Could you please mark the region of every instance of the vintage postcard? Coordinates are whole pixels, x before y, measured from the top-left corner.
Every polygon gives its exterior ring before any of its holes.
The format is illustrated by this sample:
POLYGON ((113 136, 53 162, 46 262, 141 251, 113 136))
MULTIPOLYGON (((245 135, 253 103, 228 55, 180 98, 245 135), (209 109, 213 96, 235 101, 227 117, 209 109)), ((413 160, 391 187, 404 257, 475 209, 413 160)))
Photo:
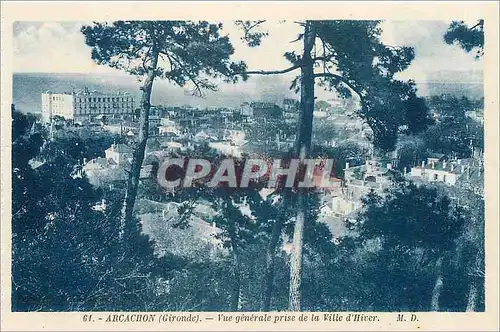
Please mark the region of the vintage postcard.
POLYGON ((1 133, 1 331, 142 330, 146 331, 187 330, 498 330, 498 232, 499 114, 498 91, 499 3, 490 2, 2 2, 1 133))

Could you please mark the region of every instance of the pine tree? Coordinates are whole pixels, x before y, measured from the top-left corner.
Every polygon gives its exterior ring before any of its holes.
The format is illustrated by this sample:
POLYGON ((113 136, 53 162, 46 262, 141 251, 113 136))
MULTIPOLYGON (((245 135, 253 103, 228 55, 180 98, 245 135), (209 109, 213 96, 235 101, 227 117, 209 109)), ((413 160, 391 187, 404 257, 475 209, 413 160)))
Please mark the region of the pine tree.
MULTIPOLYGON (((286 69, 269 71, 246 71, 243 75, 277 75, 299 70, 300 74, 294 80, 291 87, 300 92, 299 120, 294 151, 296 158, 306 159, 310 156, 311 150, 312 130, 316 83, 328 89, 335 90, 343 96, 357 95, 361 103, 361 108, 356 113, 369 124, 374 133, 374 145, 382 151, 389 151, 394 148, 400 128, 406 124, 410 132, 418 132, 425 128, 428 115, 424 103, 417 97, 415 83, 411 81, 403 82, 395 79, 394 74, 407 68, 414 57, 413 48, 386 46, 380 40, 380 32, 379 21, 309 21, 297 22, 303 29, 296 41, 302 42, 303 50, 300 55, 289 51, 284 56, 293 64, 286 69)), ((291 258, 290 295, 290 310, 295 311, 300 310, 300 287, 301 281, 303 236, 306 206, 303 198, 304 192, 298 191, 294 237, 294 249, 291 258)), ((237 23, 245 32, 244 38, 250 46, 258 46, 266 33, 257 30, 265 21, 238 21, 237 23)))
MULTIPOLYGON (((132 163, 127 184, 127 190, 123 205, 121 229, 125 229, 125 224, 132 219, 139 183, 140 170, 144 159, 146 145, 148 137, 149 119, 149 112, 151 105, 151 95, 154 81, 158 78, 167 80, 182 87, 191 85, 193 94, 200 96, 206 90, 216 90, 217 85, 209 79, 220 77, 229 82, 236 82, 237 78, 231 74, 245 70, 245 64, 230 62, 230 56, 235 52, 227 36, 221 36, 222 24, 214 24, 203 21, 199 22, 183 21, 117 21, 110 23, 96 23, 82 27, 81 31, 84 35, 87 45, 92 46, 92 59, 99 64, 104 64, 142 78, 144 80, 141 88, 142 94, 140 105, 139 133, 137 145, 134 150, 132 163)), ((122 231, 119 237, 123 237, 122 231)))

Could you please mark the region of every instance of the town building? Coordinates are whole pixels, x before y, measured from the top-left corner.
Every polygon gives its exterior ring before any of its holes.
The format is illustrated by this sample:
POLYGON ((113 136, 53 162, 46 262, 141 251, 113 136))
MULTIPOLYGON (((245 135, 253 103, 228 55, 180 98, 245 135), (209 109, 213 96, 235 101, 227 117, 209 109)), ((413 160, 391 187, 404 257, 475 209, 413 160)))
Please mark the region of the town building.
POLYGON ((243 145, 246 141, 245 140, 246 134, 243 130, 239 129, 226 129, 223 136, 223 140, 229 141, 233 144, 239 146, 243 145))
POLYGON ((240 107, 240 112, 243 117, 247 119, 249 119, 253 118, 253 109, 248 102, 244 102, 240 107))
POLYGON ((300 103, 298 100, 290 98, 285 98, 283 101, 283 107, 282 105, 283 113, 283 117, 286 123, 294 123, 298 122, 299 114, 299 109, 300 103))
POLYGON ((390 174, 392 169, 392 163, 389 161, 383 161, 374 159, 366 160, 365 165, 351 167, 347 161, 344 171, 344 183, 340 192, 334 191, 327 195, 327 199, 321 210, 323 214, 338 218, 345 218, 357 211, 362 205, 362 198, 372 190, 380 194, 391 185, 391 178, 390 174))
POLYGON ((408 176, 422 179, 429 182, 440 182, 452 186, 456 185, 459 180, 465 175, 466 177, 470 173, 471 161, 470 159, 458 159, 449 161, 442 159, 438 160, 435 158, 428 158, 427 163, 423 160, 421 165, 412 168, 408 176))
POLYGON ((279 106, 274 103, 266 102, 253 102, 249 103, 245 102, 240 107, 240 112, 245 122, 252 123, 256 122, 260 123, 264 123, 275 120, 282 119, 283 114, 282 110, 279 106))
POLYGON ((105 115, 111 117, 120 117, 126 115, 132 116, 135 108, 135 102, 133 97, 128 93, 105 93, 94 91, 90 91, 86 88, 83 92, 59 93, 55 93, 48 91, 41 94, 42 102, 42 120, 49 123, 53 116, 60 116, 68 120, 74 120, 79 121, 94 118, 101 115, 105 115))
POLYGON ((473 120, 482 124, 484 124, 484 112, 481 110, 473 110, 471 111, 467 111, 465 112, 465 116, 473 120))
POLYGON ((391 161, 384 160, 371 159, 366 161, 364 165, 352 167, 350 167, 348 161, 344 170, 345 185, 344 194, 347 199, 358 201, 372 190, 380 193, 385 189, 390 187, 391 183, 391 178, 390 173, 394 167, 391 161))
POLYGON ((166 135, 170 134, 175 135, 180 135, 180 131, 175 122, 176 121, 171 120, 168 118, 161 118, 160 121, 160 126, 158 127, 159 133, 159 135, 166 135))
POLYGON ((105 151, 106 160, 112 160, 117 166, 121 166, 125 164, 128 160, 132 158, 133 154, 133 149, 128 146, 124 144, 112 144, 111 147, 106 150, 105 151))

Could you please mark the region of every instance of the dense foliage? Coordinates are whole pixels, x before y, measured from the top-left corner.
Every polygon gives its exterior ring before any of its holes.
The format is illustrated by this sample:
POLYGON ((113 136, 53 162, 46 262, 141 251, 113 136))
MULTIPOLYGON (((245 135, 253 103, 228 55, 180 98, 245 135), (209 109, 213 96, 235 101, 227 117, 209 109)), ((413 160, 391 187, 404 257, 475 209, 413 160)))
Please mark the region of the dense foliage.
POLYGON ((476 56, 475 54, 476 59, 480 58, 484 53, 484 20, 479 19, 476 24, 470 27, 463 21, 453 21, 450 25, 447 31, 444 35, 444 39, 447 44, 458 44, 461 48, 467 52, 476 51, 476 56))
MULTIPOLYGON (((263 197, 259 181, 246 189, 196 187, 168 194, 152 179, 138 179, 143 162, 154 165, 152 175, 157 175, 160 158, 145 155, 150 143, 147 132, 151 92, 154 78, 163 78, 181 86, 190 86, 198 96, 204 89, 216 90, 213 77, 236 83, 236 74, 247 77, 246 64, 229 61, 234 51, 228 37, 221 34, 222 25, 205 22, 167 21, 122 21, 84 26, 82 30, 96 62, 145 78, 139 118, 141 128, 127 186, 93 187, 82 170, 84 161, 104 155, 104 149, 123 138, 106 133, 90 133, 70 127, 60 118, 50 130, 13 108, 12 117, 12 303, 14 311, 122 310, 225 311, 290 310, 291 287, 300 286, 301 299, 295 309, 311 311, 440 311, 484 310, 484 198, 468 189, 420 185, 394 175, 391 188, 378 194, 372 191, 364 198, 362 211, 349 218, 337 217, 350 225, 348 232, 334 239, 328 225, 320 221, 320 210, 332 201, 325 202, 317 192, 280 188, 263 197), (209 226, 217 226, 209 241, 201 240, 196 228, 209 226), (168 203, 176 203, 177 208, 168 216, 147 206, 157 204, 163 210, 168 203), (292 269, 297 248, 301 249, 299 268, 292 269), (208 211, 202 220, 196 208, 202 205, 208 211), (468 205, 455 203, 466 198, 468 205), (303 227, 297 230, 300 215, 303 227), (294 273, 300 282, 292 283, 294 273)), ((284 55, 292 64, 291 69, 266 74, 282 73, 301 68, 301 74, 291 85, 302 90, 297 128, 273 121, 249 129, 249 139, 272 141, 276 135, 296 136, 298 144, 309 145, 307 156, 334 158, 335 177, 343 178, 347 161, 352 166, 362 165, 373 152, 357 143, 340 139, 334 147, 321 144, 339 136, 322 123, 312 126, 315 81, 345 97, 356 95, 362 106, 355 113, 371 126, 374 146, 383 154, 396 148, 398 167, 412 167, 431 151, 459 157, 470 157, 473 150, 483 150, 483 126, 466 115, 483 107, 478 102, 446 96, 434 97, 427 101, 417 96, 415 82, 395 80, 395 74, 407 68, 415 56, 412 48, 387 46, 381 42, 379 21, 298 21, 305 31, 297 38, 310 48, 301 55, 290 52, 284 55)), ((265 22, 237 21, 251 46, 258 46, 267 33, 253 30, 265 22)), ((171 153, 170 157, 221 159, 225 157, 202 144, 193 151, 171 153)), ((456 23, 453 34, 462 29, 456 23)), ((477 45, 469 41, 466 50, 477 45)), ((328 106, 323 103, 316 103, 317 108, 328 106)))

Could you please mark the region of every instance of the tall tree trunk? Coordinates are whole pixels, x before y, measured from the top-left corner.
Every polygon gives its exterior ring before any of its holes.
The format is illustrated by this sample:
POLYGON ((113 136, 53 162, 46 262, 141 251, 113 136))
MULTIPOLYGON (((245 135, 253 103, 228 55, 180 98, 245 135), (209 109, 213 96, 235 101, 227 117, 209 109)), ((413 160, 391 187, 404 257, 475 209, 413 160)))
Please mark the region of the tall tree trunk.
POLYGON ((137 194, 142 164, 144 159, 146 146, 149 132, 149 114, 151 103, 150 104, 151 95, 154 79, 155 79, 159 53, 155 45, 152 46, 151 62, 146 80, 141 88, 142 92, 138 142, 134 150, 131 166, 127 183, 127 188, 122 209, 119 234, 120 243, 123 238, 127 223, 131 221, 137 194))
MULTIPOLYGON (((236 231, 235 227, 233 224, 229 229, 229 235, 231 243, 233 264, 233 285, 231 295, 230 305, 231 311, 238 311, 239 309, 241 288, 241 270, 239 253, 239 249, 237 244, 236 231)), ((230 223, 234 223, 236 221, 229 221, 230 223)))
POLYGON ((468 294, 466 312, 475 312, 476 310, 477 301, 478 293, 477 284, 475 279, 474 278, 471 282, 468 294))
MULTIPOLYGON (((311 150, 312 128, 314 105, 314 70, 311 52, 315 42, 315 33, 311 22, 307 20, 303 37, 304 47, 304 52, 302 57, 301 72, 301 98, 299 110, 299 128, 295 146, 295 155, 303 159, 309 157, 311 150)), ((301 299, 300 291, 301 287, 302 259, 303 235, 307 205, 305 201, 305 193, 299 188, 297 203, 297 212, 293 236, 293 249, 291 254, 290 271, 289 311, 300 311, 301 299)))
POLYGON ((266 256, 266 266, 262 293, 261 304, 261 311, 269 311, 273 287, 274 276, 275 260, 278 242, 279 242, 279 237, 281 233, 282 219, 277 219, 274 224, 269 244, 267 249, 266 256))
POLYGON ((269 311, 270 309, 271 299, 272 295, 274 278, 275 268, 275 263, 278 245, 283 226, 284 220, 286 217, 286 211, 288 207, 288 202, 289 198, 286 192, 284 194, 284 201, 283 205, 280 209, 280 213, 275 222, 273 227, 266 254, 266 266, 263 285, 262 289, 261 302, 261 311, 269 311))
POLYGON ((441 256, 436 262, 436 271, 437 275, 434 287, 432 292, 431 305, 431 311, 439 311, 439 301, 441 293, 443 287, 442 268, 442 263, 443 259, 441 256))

